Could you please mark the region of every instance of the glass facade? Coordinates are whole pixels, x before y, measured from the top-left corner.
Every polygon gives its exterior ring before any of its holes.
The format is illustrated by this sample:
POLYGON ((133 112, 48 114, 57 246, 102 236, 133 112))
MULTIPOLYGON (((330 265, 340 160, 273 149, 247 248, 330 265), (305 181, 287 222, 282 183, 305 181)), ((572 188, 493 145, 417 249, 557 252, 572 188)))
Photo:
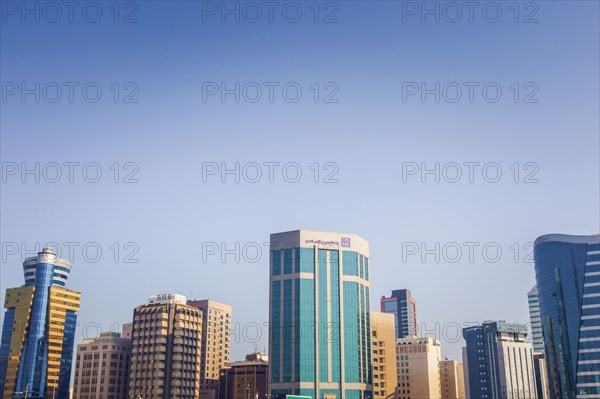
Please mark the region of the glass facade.
POLYGON ((534 245, 535 270, 550 392, 551 397, 561 399, 600 397, 600 236, 547 235, 538 238, 534 245))
MULTIPOLYGON (((370 345, 369 292, 369 265, 367 253, 335 245, 331 241, 315 240, 314 245, 303 246, 300 239, 282 249, 273 248, 274 244, 272 235, 271 262, 270 351, 270 390, 273 397, 278 394, 303 395, 320 399, 329 398, 344 399, 348 398, 371 399, 370 345), (352 384, 343 391, 342 384, 352 384)), ((277 243, 287 241, 278 238, 277 243)), ((353 238, 348 241, 356 242, 357 238, 353 238)))
POLYGON ((270 323, 271 329, 270 347, 271 377, 271 381, 276 382, 281 382, 280 376, 281 342, 281 322, 280 318, 281 300, 281 281, 272 281, 271 286, 271 319, 270 323))
POLYGON ((529 308, 532 338, 534 350, 537 353, 544 354, 544 348, 543 335, 541 321, 539 303, 537 288, 535 285, 528 293, 528 304, 529 308))
POLYGON ((381 297, 381 312, 386 313, 391 313, 395 315, 396 334, 397 338, 414 337, 418 336, 418 327, 416 301, 412 296, 410 290, 407 289, 393 290, 391 297, 381 297))
POLYGON ((49 289, 53 275, 53 265, 48 263, 39 263, 36 269, 35 288, 27 337, 23 347, 19 369, 19 376, 17 384, 17 391, 24 392, 28 390, 34 395, 41 395, 45 394, 47 365, 48 361, 47 342, 47 325, 49 298, 49 289))
POLYGON ((281 251, 277 250, 272 252, 272 275, 277 276, 281 274, 281 251))
POLYGON ((19 288, 7 289, 5 305, 6 310, 0 347, 0 392, 4 398, 20 398, 26 396, 31 399, 45 398, 51 395, 61 398, 68 398, 76 323, 76 313, 79 309, 80 293, 63 288, 71 269, 70 263, 57 257, 48 246, 37 257, 26 259, 23 265, 25 285, 19 288), (53 320, 50 326, 50 314, 53 320))
POLYGON ((65 316, 64 331, 62 346, 62 352, 60 360, 59 377, 59 384, 56 393, 56 398, 68 398, 70 386, 69 384, 72 367, 72 362, 74 351, 74 343, 77 318, 76 313, 68 309, 65 316))
POLYGON ((328 291, 327 280, 328 273, 327 272, 328 265, 327 260, 327 250, 319 250, 318 277, 318 299, 318 319, 320 322, 318 327, 319 335, 319 381, 328 381, 329 363, 329 359, 330 355, 329 350, 329 326, 328 322, 329 304, 327 292, 328 291))
POLYGON ((345 381, 360 383, 359 372, 359 293, 358 283, 354 282, 343 282, 344 297, 346 300, 344 304, 344 337, 345 345, 344 349, 345 369, 345 381))
POLYGON ((8 358, 10 349, 10 345, 12 332, 12 328, 14 320, 14 308, 10 308, 5 313, 1 339, 0 344, 0 396, 4 392, 4 388, 8 363, 8 358))
POLYGON ((314 310, 315 285, 313 280, 297 278, 295 281, 296 285, 296 315, 300 318, 297 322, 299 329, 299 335, 296 341, 296 350, 295 381, 304 382, 315 382, 315 336, 314 332, 315 320, 314 310), (300 306, 303 300, 305 306, 300 306))
POLYGON ((330 277, 330 318, 328 322, 327 334, 331 345, 331 382, 341 382, 341 357, 340 314, 340 300, 339 275, 339 262, 338 251, 329 251, 330 265, 329 273, 330 277))
POLYGON ((292 366, 293 356, 292 351, 293 343, 296 338, 294 324, 292 319, 293 315, 292 290, 292 279, 285 279, 283 286, 283 339, 283 350, 282 359, 283 365, 282 382, 292 382, 292 366))

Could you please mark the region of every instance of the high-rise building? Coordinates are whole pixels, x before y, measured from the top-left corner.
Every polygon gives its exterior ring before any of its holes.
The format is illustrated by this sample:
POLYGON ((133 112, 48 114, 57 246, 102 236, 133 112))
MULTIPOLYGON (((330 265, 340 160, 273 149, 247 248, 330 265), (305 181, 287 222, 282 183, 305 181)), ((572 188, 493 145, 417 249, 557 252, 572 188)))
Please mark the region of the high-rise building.
POLYGON ((529 309, 532 340, 534 352, 542 354, 544 353, 544 344, 542 328, 538 295, 537 286, 533 286, 533 287, 528 293, 528 303, 529 309))
POLYGON ((77 345, 76 365, 74 379, 73 399, 128 399, 128 391, 131 349, 131 340, 123 338, 119 332, 103 332, 96 338, 86 339, 77 345))
POLYGON ((262 399, 268 397, 268 369, 269 367, 268 356, 263 353, 257 352, 246 356, 245 360, 232 363, 220 371, 218 399, 252 399, 257 398, 262 399))
POLYGON ((148 304, 139 306, 134 310, 131 367, 129 389, 129 399, 197 399, 200 392, 200 372, 202 340, 202 311, 196 307, 188 306, 184 296, 176 294, 160 294, 149 298, 148 304))
POLYGON ((230 305, 207 299, 208 300, 192 300, 187 302, 188 305, 198 308, 202 311, 203 320, 202 333, 201 368, 200 377, 200 399, 216 399, 219 382, 219 375, 220 371, 230 360, 230 347, 231 317, 232 309, 230 305))
POLYGON ((462 351, 463 368, 464 380, 465 398, 468 399, 472 399, 470 392, 469 376, 468 369, 469 371, 468 359, 467 348, 463 346, 462 351))
POLYGON ((465 399, 464 375, 463 370, 463 365, 457 361, 445 359, 439 362, 440 372, 441 394, 441 399, 465 399))
POLYGON ((395 315, 396 331, 396 338, 414 337, 418 337, 418 326, 416 304, 416 300, 412 297, 410 289, 401 289, 392 291, 392 295, 389 297, 382 296, 381 301, 381 311, 385 313, 390 313, 395 315))
POLYGON ((373 399, 394 399, 397 381, 396 356, 396 342, 394 316, 386 313, 371 311, 371 329, 372 355, 373 399))
POLYGON ((547 371, 545 359, 545 355, 541 353, 534 353, 533 357, 534 359, 534 366, 535 380, 537 395, 537 399, 551 399, 549 391, 549 387, 547 375, 547 371))
POLYGON ((509 398, 536 399, 536 392, 533 359, 533 349, 531 344, 525 341, 527 334, 527 325, 511 324, 499 321, 488 321, 479 326, 468 327, 463 329, 463 336, 466 342, 466 350, 467 354, 469 393, 471 398, 484 399, 500 399, 509 398))
POLYGON ((538 237, 534 243, 534 260, 548 376, 551 398, 558 399, 600 398, 600 235, 582 236, 552 234, 538 237))
POLYGON ((4 307, 6 308, 0 344, 0 392, 4 399, 22 398, 35 399, 43 399, 68 398, 69 391, 77 313, 80 307, 81 293, 64 288, 71 270, 71 263, 56 256, 50 247, 46 246, 36 257, 27 258, 23 264, 25 283, 22 287, 7 289, 4 307))
POLYGON ((529 309, 531 334, 534 352, 533 356, 534 360, 534 369, 537 397, 537 399, 550 399, 549 394, 549 389, 546 366, 543 334, 537 286, 535 284, 528 293, 528 303, 529 309))
POLYGON ((270 334, 269 338, 270 376, 269 393, 274 397, 281 394, 303 395, 321 399, 371 399, 372 395, 369 281, 370 271, 368 242, 357 235, 301 230, 272 234, 270 238, 270 334))
POLYGON ((397 399, 441 399, 441 382, 439 368, 439 363, 441 359, 441 350, 440 341, 429 337, 407 337, 397 339, 397 368, 398 372, 397 395, 397 399))

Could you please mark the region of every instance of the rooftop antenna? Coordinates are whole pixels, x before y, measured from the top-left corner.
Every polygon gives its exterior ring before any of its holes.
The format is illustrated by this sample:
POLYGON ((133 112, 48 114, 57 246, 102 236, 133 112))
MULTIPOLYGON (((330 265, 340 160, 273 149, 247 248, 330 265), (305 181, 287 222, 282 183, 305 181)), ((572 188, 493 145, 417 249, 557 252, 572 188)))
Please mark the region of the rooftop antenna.
POLYGON ((193 299, 195 302, 197 299, 197 297, 196 299, 195 294, 193 290, 192 292, 191 290, 190 295, 193 299))

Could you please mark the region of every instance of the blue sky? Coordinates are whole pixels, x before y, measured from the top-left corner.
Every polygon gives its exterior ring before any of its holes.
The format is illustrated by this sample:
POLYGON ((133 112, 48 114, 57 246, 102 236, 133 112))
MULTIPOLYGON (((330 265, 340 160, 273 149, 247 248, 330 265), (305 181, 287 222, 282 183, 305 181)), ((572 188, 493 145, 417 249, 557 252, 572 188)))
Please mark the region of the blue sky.
MULTIPOLYGON (((0 61, 2 86, 1 150, 3 178, 1 195, 2 239, 1 300, 7 287, 22 285, 21 253, 38 242, 78 242, 69 287, 83 292, 80 326, 98 324, 105 330, 130 319, 133 308, 158 292, 172 292, 231 303, 235 323, 268 322, 268 258, 265 251, 257 262, 203 255, 207 243, 225 243, 230 248, 268 242, 270 233, 300 228, 357 233, 370 242, 372 263, 371 308, 378 309, 380 296, 398 288, 410 288, 418 302, 419 319, 427 331, 489 319, 528 322, 527 292, 534 283, 533 263, 527 263, 528 244, 543 233, 590 234, 599 230, 599 5, 591 1, 520 2, 517 24, 514 2, 481 2, 470 23, 466 14, 455 23, 446 21, 454 16, 439 3, 441 21, 405 13, 422 2, 358 1, 319 3, 319 23, 314 23, 314 2, 279 3, 272 24, 265 13, 257 24, 227 16, 207 14, 217 2, 182 1, 119 2, 118 23, 110 2, 93 3, 103 11, 97 23, 91 23, 76 9, 71 23, 64 12, 58 23, 51 23, 54 14, 40 8, 40 22, 11 8, 3 8, 0 61), (303 172, 299 183, 288 183, 278 171, 272 183, 264 177, 257 183, 201 175, 205 162, 247 165, 251 162, 297 163, 303 172), (448 253, 440 259, 402 254, 411 243, 450 249, 455 242, 501 247, 503 256, 491 263, 477 248, 472 261, 465 254, 454 263, 448 253), (230 95, 222 102, 219 94, 203 98, 203 82, 233 87, 255 81, 266 91, 256 104, 230 95), (418 175, 402 176, 409 162, 428 167, 462 164, 463 177, 457 184, 418 175), (433 95, 402 97, 409 84, 434 88, 437 81, 448 89, 436 103, 433 95), (80 168, 94 161, 103 173, 97 184, 85 181, 80 168), (502 170, 502 179, 492 184, 481 175, 481 166, 492 163, 502 170), (303 90, 298 103, 285 101, 281 88, 288 83, 303 90), (486 101, 480 89, 485 85, 502 88, 498 102, 486 101), (96 103, 85 101, 81 87, 101 87, 102 95, 96 103), (284 8, 303 10, 299 23, 290 23, 278 11, 284 8), (323 183, 325 163, 337 164, 336 183, 323 183), (31 168, 40 162, 40 182, 19 174, 23 166, 31 168), (97 263, 83 257, 82 246, 103 249, 97 263), (31 94, 21 100, 21 83, 32 89, 40 82, 40 102, 31 94), (472 184, 467 180, 465 162, 480 162, 472 184), (72 184, 66 177, 65 162, 79 162, 72 184), (50 173, 54 161, 62 166, 63 177, 53 184, 50 173), (464 89, 461 100, 451 103, 453 82, 464 89), (264 81, 277 83, 272 104, 268 99, 264 81), (64 88, 61 99, 53 104, 53 82, 64 88), (468 100, 465 81, 476 85, 473 103, 468 100), (74 100, 70 103, 64 82, 74 82, 74 100), (498 7, 503 13, 496 24, 487 21, 498 7), (135 249, 138 263, 125 263, 125 256, 135 249), (315 161, 320 165, 319 183, 313 182, 315 161), (324 103, 325 95, 337 90, 334 103, 324 103), (538 183, 524 183, 527 174, 533 171, 538 183), (322 23, 331 12, 338 23, 322 23), (138 183, 122 183, 132 172, 138 183), (137 23, 122 23, 131 12, 137 23), (315 87, 319 87, 319 102, 314 102, 315 87), (515 161, 520 174, 514 183, 515 161), (524 23, 527 15, 539 22, 524 23), (119 102, 113 101, 118 86, 119 102)), ((241 326, 233 340, 233 359, 241 359, 256 343, 240 338, 241 326)), ((462 341, 442 338, 443 355, 459 360, 462 341)), ((256 345, 267 347, 267 329, 256 345)))

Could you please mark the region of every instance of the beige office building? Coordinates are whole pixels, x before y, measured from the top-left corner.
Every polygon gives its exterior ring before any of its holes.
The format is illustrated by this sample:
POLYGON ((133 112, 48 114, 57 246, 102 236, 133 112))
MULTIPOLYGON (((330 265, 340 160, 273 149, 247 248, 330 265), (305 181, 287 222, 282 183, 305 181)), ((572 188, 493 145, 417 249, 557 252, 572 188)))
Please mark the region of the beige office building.
POLYGON ((537 398, 538 399, 550 399, 550 389, 547 374, 545 355, 543 354, 533 352, 533 357, 534 370, 537 398))
POLYGON ((85 340, 77 345, 76 364, 75 368, 73 394, 73 399, 126 399, 128 395, 128 388, 131 347, 131 341, 122 337, 120 333, 114 332, 102 332, 99 337, 85 340))
POLYGON ((420 338, 412 337, 402 338, 397 340, 397 367, 398 371, 397 396, 398 399, 441 399, 441 385, 439 369, 439 364, 441 357, 440 341, 427 337, 420 338))
POLYGON ((187 306, 185 296, 174 294, 162 294, 149 298, 148 304, 139 306, 134 310, 131 369, 129 391, 129 399, 197 399, 200 392, 200 370, 202 343, 202 311, 196 307, 187 306))
POLYGON ((203 318, 202 337, 201 341, 202 345, 201 357, 200 386, 200 399, 216 399, 219 383, 220 370, 230 362, 230 343, 231 321, 232 309, 230 305, 207 299, 208 300, 192 300, 187 302, 188 305, 201 310, 203 318))
POLYGON ((394 314, 371 311, 371 324, 372 360, 373 392, 373 399, 394 399, 397 381, 396 356, 395 319, 394 314))
POLYGON ((446 360, 439 362, 442 399, 465 399, 464 372, 462 364, 454 360, 446 360))

